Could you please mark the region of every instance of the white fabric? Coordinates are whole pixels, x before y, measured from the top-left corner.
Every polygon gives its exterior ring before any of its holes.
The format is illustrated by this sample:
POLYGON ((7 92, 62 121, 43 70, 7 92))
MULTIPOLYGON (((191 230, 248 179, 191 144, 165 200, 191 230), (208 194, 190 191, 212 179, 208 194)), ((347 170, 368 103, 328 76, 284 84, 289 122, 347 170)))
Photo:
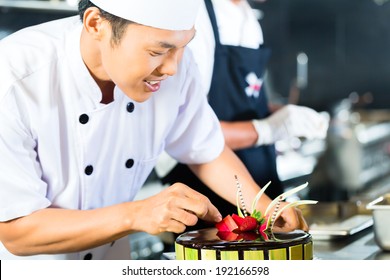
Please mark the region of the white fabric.
POLYGON ((66 0, 67 4, 70 6, 77 6, 79 1, 80 0, 66 0))
POLYGON ((257 19, 254 12, 247 1, 243 0, 236 4, 229 0, 212 0, 213 5, 216 16, 220 38, 221 44, 225 45, 238 46, 255 49, 259 48, 260 45, 264 43, 262 30, 257 19))
POLYGON ((189 30, 194 26, 197 13, 201 0, 122 0, 90 0, 94 4, 105 11, 122 18, 144 25, 161 29, 174 30, 189 30))
POLYGON ((126 236, 112 243, 101 246, 96 248, 75 253, 64 254, 50 255, 45 254, 25 257, 16 256, 8 252, 0 241, 0 260, 59 260, 83 260, 86 256, 91 254, 93 260, 126 260, 130 259, 130 244, 129 237, 126 236))
MULTIPOLYGON (((252 9, 246 1, 241 1, 239 5, 234 4, 229 0, 212 0, 213 5, 217 20, 219 31, 221 45, 228 45, 257 49, 263 42, 263 35, 261 27, 252 9)), ((207 94, 210 87, 214 64, 215 42, 214 35, 208 13, 204 1, 202 2, 195 25, 197 32, 196 36, 188 45, 191 49, 201 74, 202 82, 205 88, 205 94, 207 94)))
POLYGON ((286 140, 293 137, 303 137, 310 140, 315 138, 319 139, 323 139, 326 137, 329 121, 327 117, 318 113, 312 109, 303 106, 287 105, 274 113, 268 118, 261 120, 253 120, 253 124, 259 136, 256 145, 265 145, 274 143, 280 140, 286 140))
MULTIPOLYGON (((176 75, 163 82, 159 91, 144 103, 137 103, 129 99, 119 88, 115 89, 113 103, 101 104, 101 92, 82 61, 79 47, 82 26, 77 16, 22 30, 0 41, 0 156, 0 222, 27 215, 41 208, 52 207, 75 209, 92 209, 132 200, 145 181, 155 164, 160 153, 165 149, 178 160, 188 163, 202 163, 215 159, 222 150, 224 140, 216 117, 209 106, 204 95, 200 93, 196 69, 191 58, 191 53, 186 50, 176 75), (84 168, 90 164, 94 168, 92 176, 84 175, 84 168), (89 115, 89 122, 83 125, 78 121, 81 114, 89 115), (135 111, 130 114, 126 109, 128 102, 135 103, 135 111), (133 168, 126 168, 125 164, 128 159, 134 159, 133 168)), ((82 254, 51 255, 49 258, 81 258, 82 254)), ((110 245, 94 250, 97 256, 103 258, 110 245)), ((0 255, 2 260, 7 252, 3 250, 0 255)))

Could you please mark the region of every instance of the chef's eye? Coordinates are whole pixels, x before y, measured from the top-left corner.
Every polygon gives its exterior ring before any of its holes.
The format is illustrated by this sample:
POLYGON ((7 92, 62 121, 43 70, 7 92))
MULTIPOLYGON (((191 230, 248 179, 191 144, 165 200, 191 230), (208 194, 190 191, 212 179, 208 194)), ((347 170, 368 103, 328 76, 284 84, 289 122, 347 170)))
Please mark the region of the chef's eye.
POLYGON ((152 51, 151 50, 150 55, 154 57, 160 56, 166 54, 163 52, 158 52, 152 51))

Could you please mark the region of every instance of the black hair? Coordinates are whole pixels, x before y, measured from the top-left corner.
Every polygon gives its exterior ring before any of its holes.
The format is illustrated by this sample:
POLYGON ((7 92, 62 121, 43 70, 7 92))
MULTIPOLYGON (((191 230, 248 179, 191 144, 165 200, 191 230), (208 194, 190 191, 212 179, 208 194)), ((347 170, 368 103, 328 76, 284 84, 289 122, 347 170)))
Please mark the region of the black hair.
POLYGON ((118 45, 128 25, 132 23, 134 23, 130 21, 122 18, 111 14, 98 7, 90 1, 88 0, 80 0, 78 6, 79 15, 82 22, 83 20, 85 11, 89 8, 91 7, 95 7, 99 9, 101 16, 110 23, 112 30, 112 37, 111 39, 114 44, 114 45, 118 45))

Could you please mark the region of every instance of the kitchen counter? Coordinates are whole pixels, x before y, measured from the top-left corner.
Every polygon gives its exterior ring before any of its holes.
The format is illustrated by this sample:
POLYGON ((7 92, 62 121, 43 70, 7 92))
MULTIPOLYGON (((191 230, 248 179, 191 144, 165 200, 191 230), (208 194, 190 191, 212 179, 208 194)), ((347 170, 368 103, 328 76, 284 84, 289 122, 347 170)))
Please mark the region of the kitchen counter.
POLYGON ((372 227, 353 236, 345 237, 335 240, 314 240, 314 255, 315 259, 324 260, 390 260, 390 252, 386 252, 381 250, 375 242, 374 237, 373 229, 372 227))

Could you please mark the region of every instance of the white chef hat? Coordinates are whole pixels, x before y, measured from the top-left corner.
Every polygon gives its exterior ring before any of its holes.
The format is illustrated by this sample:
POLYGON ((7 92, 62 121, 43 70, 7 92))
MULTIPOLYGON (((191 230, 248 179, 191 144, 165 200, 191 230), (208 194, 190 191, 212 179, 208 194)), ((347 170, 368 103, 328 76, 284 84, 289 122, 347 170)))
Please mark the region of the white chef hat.
POLYGON ((189 30, 194 26, 198 10, 201 0, 89 0, 94 4, 105 11, 114 15, 139 24, 161 29, 172 30, 189 30))

